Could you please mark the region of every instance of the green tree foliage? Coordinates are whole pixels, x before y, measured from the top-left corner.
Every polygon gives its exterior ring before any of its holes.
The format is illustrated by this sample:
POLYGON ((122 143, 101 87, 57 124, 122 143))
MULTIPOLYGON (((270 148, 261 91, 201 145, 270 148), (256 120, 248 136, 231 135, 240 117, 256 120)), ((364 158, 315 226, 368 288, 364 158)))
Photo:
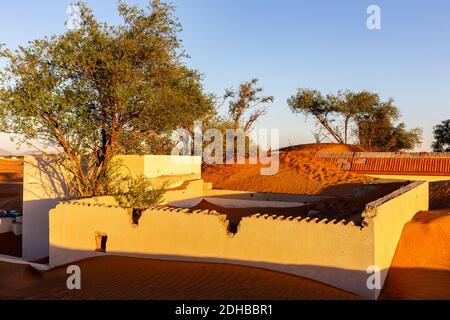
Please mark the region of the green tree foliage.
POLYGON ((418 128, 408 130, 404 123, 394 124, 400 117, 399 109, 394 105, 392 100, 385 102, 378 102, 370 106, 356 116, 356 133, 359 145, 368 150, 386 152, 393 152, 403 150, 410 150, 421 143, 422 130, 418 128))
POLYGON ((164 183, 160 186, 154 186, 151 179, 141 175, 136 177, 126 176, 115 179, 113 183, 109 185, 109 190, 121 208, 131 209, 131 217, 133 224, 137 225, 142 214, 145 210, 162 202, 166 189, 167 183, 164 183))
POLYGON ((158 187, 153 186, 151 179, 142 176, 134 177, 127 176, 120 180, 120 182, 116 182, 116 188, 112 193, 120 206, 126 208, 132 208, 138 210, 144 210, 162 202, 166 189, 166 183, 158 187))
POLYGON ((390 151, 409 150, 421 143, 421 130, 417 128, 409 131, 404 123, 394 124, 399 119, 400 114, 392 99, 385 102, 381 101, 379 95, 368 91, 354 92, 348 90, 340 91, 336 94, 323 95, 319 90, 299 89, 297 93, 288 99, 288 104, 292 112, 302 114, 307 117, 312 116, 316 122, 318 130, 315 134, 317 142, 326 139, 339 143, 349 143, 352 138, 356 143, 369 150, 378 151, 390 151))
POLYGON ((450 152, 450 119, 448 119, 435 126, 433 131, 435 140, 432 145, 433 151, 436 152, 450 152))
POLYGON ((187 68, 184 64, 185 55, 178 37, 181 26, 173 14, 174 6, 153 0, 145 10, 119 2, 118 11, 123 20, 122 24, 114 25, 98 22, 90 9, 82 2, 77 3, 81 13, 81 27, 75 30, 34 41, 13 51, 0 47, 0 56, 8 60, 8 65, 0 74, 0 125, 3 131, 16 135, 17 142, 45 148, 57 147, 58 162, 71 173, 69 184, 73 195, 83 197, 103 194, 106 190, 108 163, 115 154, 129 153, 164 152, 172 130, 186 126, 214 109, 211 97, 203 93, 200 76, 197 71, 187 68))
POLYGON ((317 123, 317 125, 323 127, 325 130, 325 135, 329 136, 337 142, 340 143, 345 143, 338 130, 339 128, 334 125, 336 112, 329 97, 325 96, 318 90, 303 89, 299 89, 295 95, 291 96, 288 100, 288 104, 292 112, 302 114, 306 117, 312 116, 317 123))

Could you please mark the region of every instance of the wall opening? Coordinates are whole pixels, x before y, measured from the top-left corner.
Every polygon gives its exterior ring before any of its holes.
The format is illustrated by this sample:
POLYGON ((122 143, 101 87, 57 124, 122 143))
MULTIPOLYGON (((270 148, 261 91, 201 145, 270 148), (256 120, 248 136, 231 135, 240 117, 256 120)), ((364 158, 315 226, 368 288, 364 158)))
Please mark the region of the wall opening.
POLYGON ((107 247, 107 242, 108 236, 105 234, 100 233, 96 233, 95 239, 96 243, 96 250, 94 251, 100 252, 104 252, 105 254, 107 247))
POLYGON ((142 209, 137 209, 133 208, 132 213, 132 222, 134 225, 138 225, 139 224, 139 220, 141 217, 144 210, 142 209))

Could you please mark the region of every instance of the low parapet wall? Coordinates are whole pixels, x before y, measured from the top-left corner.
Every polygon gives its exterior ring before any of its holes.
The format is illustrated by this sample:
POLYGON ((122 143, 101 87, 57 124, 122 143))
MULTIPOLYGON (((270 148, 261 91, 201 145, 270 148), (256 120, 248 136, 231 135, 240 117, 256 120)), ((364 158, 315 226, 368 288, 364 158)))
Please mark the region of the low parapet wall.
POLYGON ((197 179, 201 177, 201 157, 195 156, 150 155, 124 155, 122 156, 115 156, 115 159, 122 162, 122 166, 121 170, 124 175, 129 175, 134 176, 143 175, 148 178, 152 178, 164 176, 196 175, 197 179))
POLYGON ((292 218, 279 215, 256 215, 242 218, 236 234, 229 233, 227 217, 214 211, 198 211, 191 214, 188 209, 176 209, 165 207, 155 207, 144 212, 137 225, 132 224, 131 211, 117 207, 112 198, 91 199, 61 203, 50 212, 50 263, 52 267, 73 262, 84 258, 106 254, 165 259, 229 263, 261 267, 311 278, 368 298, 376 299, 381 288, 372 289, 367 286, 368 268, 376 265, 382 270, 381 279, 383 283, 404 224, 419 211, 428 209, 428 183, 415 182, 374 203, 369 204, 365 213, 365 227, 360 227, 345 221, 292 218), (96 252, 98 234, 106 237, 106 253, 96 252))

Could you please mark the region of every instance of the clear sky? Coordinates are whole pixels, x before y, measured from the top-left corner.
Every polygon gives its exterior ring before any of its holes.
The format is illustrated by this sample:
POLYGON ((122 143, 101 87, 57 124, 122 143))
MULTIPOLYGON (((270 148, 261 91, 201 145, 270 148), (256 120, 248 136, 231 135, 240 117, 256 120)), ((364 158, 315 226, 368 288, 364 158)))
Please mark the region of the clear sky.
MULTIPOLYGON (((379 93, 384 98, 394 98, 403 115, 402 120, 410 127, 421 126, 424 131, 424 143, 419 149, 428 150, 432 141, 432 126, 450 116, 450 0, 416 1, 406 0, 386 1, 344 0, 340 1, 324 0, 179 0, 173 1, 178 7, 176 13, 184 29, 181 35, 186 51, 192 57, 187 62, 189 66, 196 68, 204 74, 204 82, 206 90, 221 95, 226 87, 235 86, 245 80, 258 77, 267 94, 273 95, 276 99, 269 112, 259 123, 260 128, 280 128, 281 145, 312 142, 312 123, 306 122, 303 117, 292 114, 287 106, 286 99, 300 87, 315 88, 327 93, 343 89, 359 90, 366 89, 379 93), (381 7, 381 30, 370 30, 366 28, 367 8, 371 3, 381 7)), ((66 10, 71 0, 15 0, 0 3, 0 42, 12 48, 36 38, 65 31, 66 10)), ((99 20, 115 23, 120 21, 116 12, 116 2, 112 0, 88 0, 89 4, 93 9, 99 20)), ((0 148, 14 150, 13 146, 4 136, 0 138, 0 148)), ((147 5, 147 0, 129 0, 128 3, 147 5)))

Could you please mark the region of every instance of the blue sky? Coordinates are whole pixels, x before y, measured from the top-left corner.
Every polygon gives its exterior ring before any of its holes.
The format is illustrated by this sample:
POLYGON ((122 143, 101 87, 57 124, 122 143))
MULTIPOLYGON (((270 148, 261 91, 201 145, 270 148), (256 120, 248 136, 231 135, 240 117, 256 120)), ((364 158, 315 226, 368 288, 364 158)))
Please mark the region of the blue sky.
MULTIPOLYGON (((292 114, 287 106, 286 99, 300 87, 316 88, 326 93, 344 89, 358 90, 367 89, 378 93, 384 98, 394 98, 403 115, 402 120, 410 127, 422 127, 424 131, 424 143, 419 149, 428 151, 432 140, 432 127, 442 120, 450 118, 450 0, 419 1, 311 0, 179 0, 174 2, 178 7, 176 13, 184 29, 180 36, 187 52, 192 57, 187 62, 189 66, 199 69, 204 75, 204 85, 208 91, 221 95, 226 88, 255 77, 259 79, 267 94, 275 96, 275 103, 270 107, 268 115, 257 124, 261 128, 280 128, 281 145, 313 142, 311 131, 313 125, 302 117, 292 114), (367 8, 371 3, 381 7, 381 30, 368 30, 366 26, 367 8)), ((71 0, 17 0, 0 3, 0 42, 12 48, 36 38, 65 31, 66 10, 71 0)), ((116 12, 116 1, 90 0, 89 4, 93 9, 99 20, 115 23, 120 21, 116 12)), ((0 139, 0 147, 13 150, 13 146, 3 135, 0 139)), ((127 2, 143 6, 147 4, 146 0, 131 0, 127 2)))

